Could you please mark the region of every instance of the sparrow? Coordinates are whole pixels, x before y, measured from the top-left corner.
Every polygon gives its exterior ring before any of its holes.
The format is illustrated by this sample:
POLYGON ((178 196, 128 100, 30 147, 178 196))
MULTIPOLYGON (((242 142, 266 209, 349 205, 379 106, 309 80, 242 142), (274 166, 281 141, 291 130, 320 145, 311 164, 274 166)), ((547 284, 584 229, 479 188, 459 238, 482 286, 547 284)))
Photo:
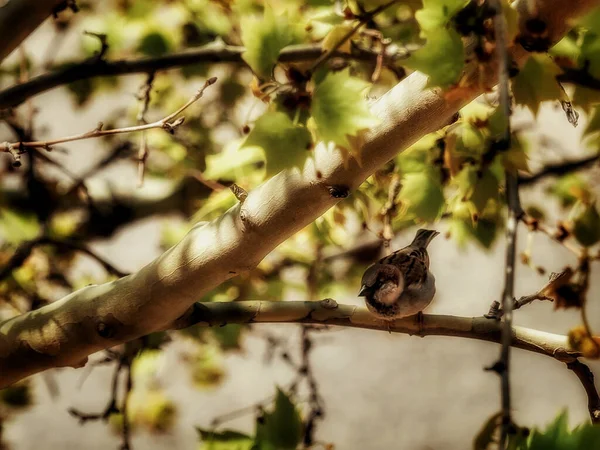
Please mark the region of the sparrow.
POLYGON ((431 302, 435 293, 435 278, 429 270, 430 260, 426 249, 431 240, 440 233, 433 230, 419 229, 411 244, 381 259, 366 270, 362 278, 362 285, 358 296, 365 297, 366 305, 369 311, 379 318, 388 321, 418 314, 422 318, 422 312, 431 302))

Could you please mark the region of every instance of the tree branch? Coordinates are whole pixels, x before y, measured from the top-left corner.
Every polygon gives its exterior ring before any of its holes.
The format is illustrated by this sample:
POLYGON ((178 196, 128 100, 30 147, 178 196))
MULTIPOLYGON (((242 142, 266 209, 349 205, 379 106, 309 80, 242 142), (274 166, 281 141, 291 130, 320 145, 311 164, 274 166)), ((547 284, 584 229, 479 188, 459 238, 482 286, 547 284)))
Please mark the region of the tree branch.
MULTIPOLYGON (((338 304, 335 300, 326 299, 319 301, 272 302, 266 301, 219 302, 198 302, 183 316, 172 325, 177 329, 184 328, 194 325, 217 327, 235 323, 239 324, 262 323, 294 323, 328 325, 333 325, 382 331, 388 331, 388 324, 372 315, 366 308, 349 305, 338 304)), ((466 317, 424 314, 422 324, 414 317, 398 319, 389 324, 389 331, 396 333, 423 336, 450 336, 501 343, 502 324, 496 320, 483 317, 466 317)), ((511 346, 521 349, 553 357, 562 362, 570 362, 581 356, 578 352, 569 349, 568 337, 522 327, 513 327, 511 346)))
POLYGON ((592 423, 596 424, 600 423, 600 397, 595 385, 593 373, 587 365, 578 360, 574 360, 566 363, 568 368, 576 374, 583 386, 586 392, 588 399, 588 408, 591 420, 592 423))
POLYGON ((108 272, 116 276, 122 277, 128 274, 123 272, 106 260, 94 252, 82 243, 64 239, 56 238, 45 235, 40 237, 21 243, 15 252, 4 266, 0 268, 0 281, 2 281, 16 269, 22 265, 30 255, 35 247, 46 245, 52 245, 58 248, 81 252, 96 260, 108 272))
MULTIPOLYGON (((347 160, 342 153, 323 144, 317 145, 302 171, 294 169, 281 172, 250 192, 243 204, 238 204, 212 222, 195 226, 182 241, 136 273, 109 283, 84 288, 33 312, 13 318, 0 324, 0 385, 5 386, 31 374, 53 367, 83 365, 91 353, 123 343, 158 330, 167 329, 193 305, 196 300, 228 279, 251 269, 280 243, 313 221, 359 186, 369 175, 419 138, 444 126, 457 111, 495 81, 494 77, 444 92, 427 88, 427 77, 419 73, 413 73, 373 104, 371 110, 382 121, 366 133, 361 151, 362 165, 353 159, 347 160)), ((535 17, 545 21, 550 38, 555 41, 567 31, 571 19, 588 11, 599 2, 593 0, 539 0, 535 17)), ((519 9, 522 34, 527 32, 525 24, 529 16, 525 1, 512 3, 519 9)), ((516 331, 518 344, 539 352, 551 341, 526 343, 516 331)), ((511 48, 511 58, 521 64, 530 55, 521 47, 515 46, 511 48)), ((569 357, 564 338, 554 336, 554 341, 569 357)), ((498 337, 496 327, 487 340, 498 337)), ((461 322, 470 331, 470 323, 461 322)))
MULTIPOLYGON (((62 85, 85 79, 101 76, 110 76, 140 73, 150 73, 178 68, 194 64, 209 63, 227 63, 246 64, 242 58, 245 48, 240 46, 234 46, 226 45, 221 42, 209 44, 197 49, 153 58, 144 58, 133 60, 125 60, 107 61, 96 58, 90 59, 80 63, 71 64, 64 68, 32 78, 28 82, 15 85, 0 92, 0 110, 17 106, 29 98, 62 85)), ((320 45, 308 44, 289 46, 282 50, 279 58, 279 62, 290 62, 312 60, 316 59, 323 53, 320 45)), ((376 61, 378 57, 378 52, 354 47, 351 54, 336 52, 333 56, 366 61, 376 61)), ((394 54, 386 55, 385 59, 388 63, 407 56, 409 51, 394 54)))
POLYGON ((519 176, 519 186, 525 186, 530 185, 548 177, 565 175, 570 173, 588 168, 592 166, 600 161, 600 154, 590 156, 575 160, 568 160, 558 163, 545 165, 543 168, 534 174, 530 175, 523 175, 519 176))
MULTIPOLYGON (((502 417, 499 449, 504 449, 512 423, 511 412, 510 370, 510 349, 512 337, 512 310, 513 306, 517 232, 518 222, 522 212, 519 196, 517 174, 507 169, 505 173, 506 187, 506 195, 509 212, 506 235, 507 239, 504 288, 502 298, 503 323, 502 330, 502 346, 498 362, 494 366, 501 378, 501 395, 502 417)), ((509 81, 509 69, 508 48, 506 40, 507 27, 501 2, 497 0, 493 0, 491 4, 496 11, 494 19, 496 47, 499 77, 499 100, 505 122, 502 139, 506 149, 511 148, 511 95, 509 81)))
POLYGON ((555 78, 560 82, 567 83, 573 83, 589 88, 589 89, 600 90, 600 81, 592 76, 587 69, 577 69, 571 68, 561 65, 561 70, 564 72, 560 74, 555 78))
POLYGON ((55 7, 64 2, 64 0, 12 0, 7 2, 3 2, 0 8, 0 63, 7 56, 49 16, 51 15, 55 7))

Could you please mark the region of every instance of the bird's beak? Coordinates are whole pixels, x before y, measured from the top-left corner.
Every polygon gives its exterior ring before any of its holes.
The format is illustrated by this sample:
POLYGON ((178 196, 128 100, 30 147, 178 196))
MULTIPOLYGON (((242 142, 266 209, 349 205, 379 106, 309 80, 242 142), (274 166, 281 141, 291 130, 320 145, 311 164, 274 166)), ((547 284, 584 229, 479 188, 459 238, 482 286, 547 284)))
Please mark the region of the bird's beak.
POLYGON ((365 297, 368 289, 366 285, 362 285, 360 290, 358 294, 359 297, 365 297))

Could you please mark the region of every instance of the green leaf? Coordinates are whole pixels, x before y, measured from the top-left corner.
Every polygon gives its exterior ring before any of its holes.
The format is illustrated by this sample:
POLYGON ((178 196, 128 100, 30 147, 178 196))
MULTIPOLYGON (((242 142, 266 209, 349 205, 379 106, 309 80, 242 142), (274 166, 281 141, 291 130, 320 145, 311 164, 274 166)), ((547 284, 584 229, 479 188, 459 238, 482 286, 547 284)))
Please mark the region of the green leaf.
POLYGON ((22 381, 0 390, 0 403, 3 407, 11 409, 24 409, 32 405, 33 400, 31 384, 27 379, 26 381, 22 381))
POLYGON ((415 16, 420 25, 422 30, 427 31, 436 30, 445 27, 453 16, 461 9, 465 7, 469 2, 469 0, 423 0, 423 8, 416 12, 415 16))
POLYGON ((220 345, 223 350, 231 350, 240 349, 240 341, 242 333, 244 329, 243 325, 237 324, 228 324, 221 327, 215 327, 211 328, 214 335, 218 341, 220 345))
POLYGON ((526 444, 519 447, 519 450, 588 450, 600 448, 600 426, 587 423, 569 431, 568 424, 568 416, 565 410, 544 431, 534 430, 529 437, 526 444))
POLYGON ((315 87, 311 107, 311 114, 316 126, 317 132, 321 139, 327 142, 333 142, 341 147, 349 149, 351 146, 348 136, 356 136, 361 131, 376 125, 381 121, 370 112, 364 93, 370 84, 349 75, 349 69, 335 73, 328 73, 315 87))
POLYGON ((216 180, 228 180, 233 181, 248 174, 249 166, 255 165, 264 159, 262 153, 258 148, 252 147, 243 148, 243 144, 233 144, 226 146, 224 150, 214 155, 208 155, 206 158, 206 169, 203 174, 207 179, 216 180))
POLYGON ((600 241, 600 215, 594 203, 587 203, 580 200, 574 205, 569 217, 571 224, 572 233, 579 243, 586 247, 590 247, 600 241))
POLYGON ((513 171, 522 171, 530 173, 527 151, 527 143, 520 135, 513 135, 511 141, 511 148, 507 151, 501 153, 502 163, 505 169, 513 171))
POLYGON ((276 16, 271 7, 266 5, 264 12, 264 16, 260 18, 253 16, 244 17, 241 21, 241 33, 242 41, 246 49, 242 57, 259 77, 266 78, 270 78, 274 67, 277 62, 281 50, 285 47, 292 44, 300 42, 300 34, 297 27, 291 23, 287 15, 276 16))
POLYGON ((84 106, 90 99, 98 87, 97 81, 96 83, 94 79, 85 78, 67 84, 67 88, 73 96, 77 106, 80 107, 84 106))
POLYGON ((159 56, 165 54, 171 50, 171 45, 169 41, 166 36, 159 32, 154 31, 145 35, 142 39, 138 47, 138 51, 148 56, 159 56))
POLYGON ((469 123, 464 123, 456 129, 458 136, 455 149, 460 154, 473 156, 482 154, 486 147, 485 137, 480 129, 469 123))
POLYGON ((484 424, 477 435, 474 442, 473 450, 487 450, 489 445, 493 442, 493 436, 499 425, 499 420, 502 415, 501 411, 491 416, 484 424))
POLYGON ((249 436, 239 432, 231 430, 226 430, 218 432, 202 429, 196 426, 196 429, 200 435, 201 443, 199 450, 251 450, 254 442, 254 439, 249 436))
POLYGON ((410 173, 405 175, 402 179, 402 186, 398 198, 401 203, 401 211, 403 211, 405 216, 421 220, 427 222, 432 222, 439 218, 442 212, 445 202, 443 190, 438 178, 433 171, 424 171, 419 173, 410 173))
POLYGON ((192 380, 198 387, 207 388, 213 388, 223 381, 225 375, 225 371, 223 365, 221 349, 215 345, 207 345, 200 346, 197 353, 191 358, 189 367, 192 380))
POLYGON ((590 75, 595 78, 600 78, 600 36, 595 33, 586 33, 582 41, 581 46, 580 64, 584 63, 590 75))
POLYGON ((20 212, 3 208, 0 208, 0 237, 5 241, 11 244, 17 244, 23 241, 30 240, 36 237, 40 231, 40 225, 35 215, 30 213, 20 212))
POLYGON ((476 167, 468 166, 461 171, 455 179, 458 185, 458 193, 462 201, 470 201, 474 208, 474 212, 481 214, 486 207, 489 201, 493 199, 497 199, 499 194, 499 184, 498 180, 488 168, 480 172, 476 167))
POLYGON ((555 58, 560 58, 561 61, 568 61, 572 64, 579 60, 580 56, 581 50, 580 46, 578 45, 576 37, 572 35, 565 36, 549 50, 550 55, 551 55, 555 58))
MULTIPOLYGON (((322 41, 321 43, 321 47, 323 51, 328 51, 336 47, 343 39, 347 34, 351 32, 354 27, 349 23, 334 26, 332 29, 322 41)), ((339 46, 337 50, 341 52, 350 53, 351 49, 351 39, 346 39, 343 44, 339 46)))
POLYGON ((257 421, 256 444, 256 450, 295 450, 301 439, 302 435, 302 423, 298 412, 295 406, 287 395, 278 388, 275 401, 275 407, 274 411, 265 413, 263 417, 257 421))
POLYGON ((591 116, 586 127, 584 131, 584 136, 586 137, 594 134, 600 132, 600 105, 596 105, 592 110, 591 116))
POLYGON ((421 172, 427 169, 429 164, 429 156, 436 151, 440 151, 438 144, 442 134, 436 133, 430 133, 424 136, 404 151, 397 156, 395 161, 400 173, 403 174, 414 172, 421 172))
POLYGON ((294 124, 287 114, 280 112, 267 112, 260 117, 244 143, 244 147, 257 146, 264 150, 266 159, 266 173, 268 177, 272 176, 285 169, 295 167, 302 169, 312 147, 312 139, 310 133, 306 127, 294 124))
POLYGON ((439 28, 435 28, 425 33, 426 44, 411 55, 405 63, 407 67, 420 71, 429 76, 429 86, 434 86, 447 87, 456 83, 461 75, 464 67, 464 47, 461 39, 458 33, 454 29, 439 28))
POLYGON ((590 114, 593 106, 594 106, 600 103, 600 90, 588 88, 580 85, 574 85, 574 92, 572 95, 572 103, 577 107, 584 110, 586 113, 590 114))
POLYGON ((192 222, 197 222, 211 220, 220 215, 225 211, 237 203, 237 199, 231 191, 227 189, 228 190, 214 191, 202 206, 192 217, 192 222))
POLYGON ((580 198, 581 194, 589 192, 589 186, 581 177, 576 174, 569 174, 559 178, 549 187, 548 192, 557 197, 560 202, 562 207, 568 207, 572 205, 580 198))
POLYGON ((130 19, 144 19, 156 9, 157 3, 151 0, 135 0, 128 2, 124 2, 123 6, 127 6, 126 16, 130 19))
POLYGON ((482 101, 478 97, 478 99, 472 101, 460 110, 460 116, 464 121, 475 125, 479 123, 483 123, 487 122, 492 114, 500 108, 494 108, 488 104, 482 101))
POLYGON ((456 197, 452 211, 452 218, 450 226, 450 233, 458 242, 462 247, 468 241, 473 239, 485 249, 490 249, 496 238, 501 228, 501 220, 500 209, 497 202, 489 202, 487 207, 481 214, 476 222, 473 219, 473 213, 475 206, 469 201, 461 201, 456 197))
POLYGON ((512 88, 516 103, 527 106, 536 116, 541 102, 545 101, 562 99, 564 94, 556 80, 556 76, 561 73, 560 69, 552 60, 548 55, 535 54, 530 57, 517 76, 512 81, 512 88))

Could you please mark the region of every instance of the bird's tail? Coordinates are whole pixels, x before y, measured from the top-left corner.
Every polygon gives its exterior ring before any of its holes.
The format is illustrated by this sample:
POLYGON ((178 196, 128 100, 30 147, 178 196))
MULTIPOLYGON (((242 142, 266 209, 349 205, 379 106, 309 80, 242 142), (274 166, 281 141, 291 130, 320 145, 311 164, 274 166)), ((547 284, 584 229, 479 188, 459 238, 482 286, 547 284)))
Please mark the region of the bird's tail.
POLYGON ((427 248, 432 239, 441 233, 434 230, 419 229, 416 234, 415 238, 411 244, 412 247, 421 248, 427 248))

